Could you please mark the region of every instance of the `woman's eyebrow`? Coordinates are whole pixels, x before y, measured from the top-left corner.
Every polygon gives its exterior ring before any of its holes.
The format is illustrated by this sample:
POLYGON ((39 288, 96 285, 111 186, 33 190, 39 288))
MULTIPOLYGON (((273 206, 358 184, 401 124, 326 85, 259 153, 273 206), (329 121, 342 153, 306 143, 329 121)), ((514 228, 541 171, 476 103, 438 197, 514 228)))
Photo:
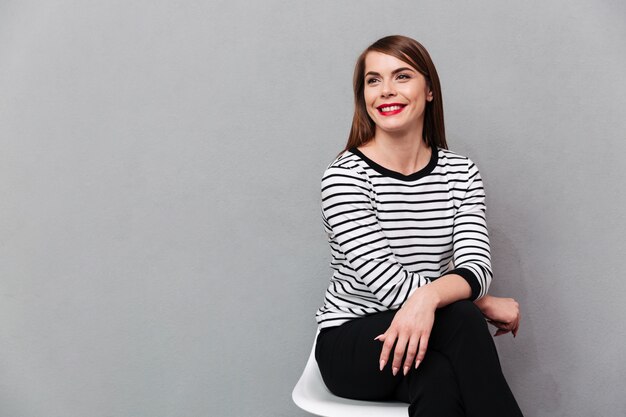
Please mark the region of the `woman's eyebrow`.
MULTIPOLYGON (((390 74, 394 75, 399 72, 407 70, 415 72, 414 71, 414 70, 408 67, 403 67, 396 69, 390 74)), ((371 75, 380 76, 380 74, 376 72, 372 71, 370 71, 366 73, 365 76, 371 75)))

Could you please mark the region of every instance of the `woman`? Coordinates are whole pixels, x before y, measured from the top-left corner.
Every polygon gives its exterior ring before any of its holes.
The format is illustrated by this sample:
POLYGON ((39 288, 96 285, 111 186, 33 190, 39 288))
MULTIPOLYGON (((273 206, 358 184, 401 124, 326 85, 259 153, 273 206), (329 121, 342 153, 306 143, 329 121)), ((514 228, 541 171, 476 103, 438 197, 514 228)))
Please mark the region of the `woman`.
POLYGON ((492 278, 489 243, 485 219, 485 195, 479 170, 470 159, 447 150, 444 126, 441 90, 436 70, 427 51, 415 40, 401 36, 389 36, 379 40, 366 49, 357 60, 354 76, 355 112, 347 147, 325 171, 322 181, 322 217, 331 248, 333 275, 322 305, 316 315, 320 330, 316 348, 316 358, 323 378, 330 391, 341 397, 365 400, 395 399, 409 403, 409 416, 513 417, 522 414, 502 374, 495 347, 484 317, 498 328, 496 335, 512 332, 515 336, 519 327, 519 306, 513 299, 486 295, 492 278))

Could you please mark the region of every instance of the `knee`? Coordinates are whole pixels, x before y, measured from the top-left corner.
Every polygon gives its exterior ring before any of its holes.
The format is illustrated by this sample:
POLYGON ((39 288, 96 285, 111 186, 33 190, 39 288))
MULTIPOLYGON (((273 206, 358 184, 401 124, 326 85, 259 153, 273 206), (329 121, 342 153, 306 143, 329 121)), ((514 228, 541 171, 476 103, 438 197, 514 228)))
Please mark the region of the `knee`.
POLYGON ((487 326, 484 316, 478 307, 471 300, 462 300, 453 303, 446 307, 448 309, 447 314, 452 321, 463 323, 464 327, 467 326, 474 328, 482 328, 487 326))
POLYGON ((461 300, 450 304, 449 306, 453 308, 453 309, 457 314, 461 314, 465 316, 469 316, 471 315, 478 316, 482 317, 480 310, 473 301, 467 300, 461 300))

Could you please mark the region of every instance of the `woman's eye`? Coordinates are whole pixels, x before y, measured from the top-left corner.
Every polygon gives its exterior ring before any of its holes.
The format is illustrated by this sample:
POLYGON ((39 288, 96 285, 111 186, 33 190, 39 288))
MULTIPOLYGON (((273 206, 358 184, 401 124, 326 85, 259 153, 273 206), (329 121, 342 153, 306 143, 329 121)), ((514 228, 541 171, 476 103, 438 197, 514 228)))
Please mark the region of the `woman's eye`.
POLYGON ((399 74, 398 77, 400 79, 410 79, 411 77, 409 75, 405 74, 399 74))
POLYGON ((378 81, 374 78, 371 78, 365 82, 368 84, 373 84, 371 83, 378 81))

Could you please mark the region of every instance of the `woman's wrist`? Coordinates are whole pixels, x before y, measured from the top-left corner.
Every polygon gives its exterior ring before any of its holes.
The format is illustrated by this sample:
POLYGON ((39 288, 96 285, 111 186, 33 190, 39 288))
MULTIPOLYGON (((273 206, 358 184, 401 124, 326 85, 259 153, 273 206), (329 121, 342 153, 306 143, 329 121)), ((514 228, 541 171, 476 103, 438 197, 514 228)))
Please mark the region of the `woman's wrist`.
POLYGON ((476 305, 483 313, 488 309, 493 297, 488 294, 474 302, 476 305))
POLYGON ((434 288, 429 285, 427 285, 416 289, 414 293, 410 296, 407 302, 409 302, 413 305, 420 306, 424 306, 430 308, 434 310, 438 308, 441 301, 440 294, 434 288))

